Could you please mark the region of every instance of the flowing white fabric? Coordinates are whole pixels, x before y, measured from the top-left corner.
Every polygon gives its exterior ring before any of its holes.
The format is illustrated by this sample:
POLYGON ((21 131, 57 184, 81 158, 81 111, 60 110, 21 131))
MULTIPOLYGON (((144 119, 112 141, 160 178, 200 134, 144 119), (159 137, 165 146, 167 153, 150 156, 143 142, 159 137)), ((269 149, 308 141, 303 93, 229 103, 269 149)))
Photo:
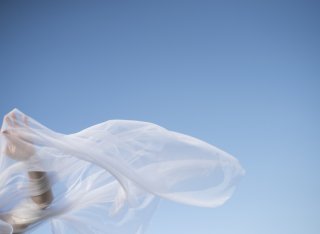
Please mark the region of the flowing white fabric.
POLYGON ((52 233, 67 233, 73 230, 78 233, 142 234, 160 198, 166 199, 185 204, 206 207, 214 207, 222 205, 232 194, 239 179, 245 173, 236 158, 225 152, 207 143, 193 137, 171 131, 154 124, 145 122, 124 120, 110 120, 96 125, 74 134, 66 135, 54 132, 16 109, 5 116, 1 130, 0 143, 1 148, 0 163, 0 233, 12 233, 12 222, 18 223, 24 221, 31 225, 23 227, 25 232, 32 232, 45 221, 50 222, 52 233), (45 209, 39 209, 32 201, 30 197, 44 192, 51 188, 54 198, 51 204, 45 209), (43 171, 47 173, 47 179, 41 179, 31 182, 27 175, 27 171, 43 171), (11 223, 7 220, 11 216, 11 223))

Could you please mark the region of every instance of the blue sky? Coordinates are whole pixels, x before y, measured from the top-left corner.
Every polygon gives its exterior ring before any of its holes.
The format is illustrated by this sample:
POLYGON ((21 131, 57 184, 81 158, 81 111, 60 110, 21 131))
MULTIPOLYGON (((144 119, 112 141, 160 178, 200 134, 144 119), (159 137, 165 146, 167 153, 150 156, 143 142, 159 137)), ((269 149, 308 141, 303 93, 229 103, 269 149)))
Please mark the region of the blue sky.
POLYGON ((316 234, 320 232, 320 169, 319 143, 320 139, 320 4, 316 1, 187 1, 168 0, 150 1, 107 1, 100 1, 0 1, 0 8, 0 112, 1 116, 16 107, 56 131, 70 133, 109 119, 132 119, 154 122, 167 128, 200 138, 229 152, 239 159, 247 173, 231 200, 221 207, 214 209, 195 208, 163 201, 152 219, 147 234, 213 234, 238 234, 301 233, 316 234))

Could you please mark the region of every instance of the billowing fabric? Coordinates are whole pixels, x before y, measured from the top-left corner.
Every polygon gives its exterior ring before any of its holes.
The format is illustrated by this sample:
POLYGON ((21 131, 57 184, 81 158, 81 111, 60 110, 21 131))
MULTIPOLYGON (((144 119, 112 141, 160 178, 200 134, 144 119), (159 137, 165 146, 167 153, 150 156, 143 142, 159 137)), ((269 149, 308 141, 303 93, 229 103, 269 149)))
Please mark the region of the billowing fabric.
POLYGON ((11 223, 28 220, 29 225, 25 228, 25 232, 30 233, 46 221, 50 223, 52 233, 71 233, 71 229, 77 233, 142 234, 148 221, 157 205, 160 198, 190 205, 205 207, 216 207, 221 205, 231 197, 237 183, 244 172, 237 159, 225 152, 201 140, 179 133, 171 131, 154 124, 145 122, 125 120, 111 120, 95 125, 77 133, 67 135, 54 132, 16 109, 7 114, 3 122, 0 139, 1 152, 0 161, 0 233, 12 233, 11 223), (39 209, 30 198, 47 190, 49 185, 54 197, 52 202, 46 209, 39 209), (46 171, 48 181, 37 180, 31 183, 27 175, 28 171, 46 171), (14 220, 9 222, 8 217, 14 220))

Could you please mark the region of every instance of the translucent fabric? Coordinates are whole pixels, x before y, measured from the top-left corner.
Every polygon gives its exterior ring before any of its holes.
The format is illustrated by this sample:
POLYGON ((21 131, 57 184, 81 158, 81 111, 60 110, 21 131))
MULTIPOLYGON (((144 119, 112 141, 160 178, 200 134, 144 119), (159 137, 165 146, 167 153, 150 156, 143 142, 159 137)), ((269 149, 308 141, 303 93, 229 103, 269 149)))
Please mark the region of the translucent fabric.
POLYGON ((1 130, 0 143, 1 148, 0 165, 0 233, 11 233, 15 226, 17 232, 31 232, 46 221, 50 223, 52 233, 81 233, 134 234, 142 234, 160 198, 190 205, 205 207, 216 207, 221 205, 231 197, 237 183, 244 172, 238 161, 231 155, 207 143, 193 137, 171 131, 151 123, 126 120, 111 120, 95 125, 77 133, 66 135, 55 132, 15 109, 5 116, 1 130), (31 198, 47 191, 52 191, 52 200, 40 208, 31 198), (44 176, 34 179, 27 175, 28 172, 45 172, 44 176))

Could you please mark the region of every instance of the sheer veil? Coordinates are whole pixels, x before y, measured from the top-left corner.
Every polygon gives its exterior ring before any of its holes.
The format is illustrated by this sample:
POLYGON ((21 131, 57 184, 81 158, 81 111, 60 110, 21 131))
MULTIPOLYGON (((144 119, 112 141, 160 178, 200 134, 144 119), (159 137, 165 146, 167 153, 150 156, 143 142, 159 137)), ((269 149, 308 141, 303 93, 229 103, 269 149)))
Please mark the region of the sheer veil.
POLYGON ((6 218, 10 214, 14 214, 21 219, 33 219, 25 229, 26 232, 32 232, 44 221, 50 222, 52 233, 66 233, 72 229, 79 233, 142 234, 148 221, 157 205, 159 199, 166 199, 185 204, 204 207, 216 207, 225 203, 231 196, 244 171, 238 161, 234 157, 212 145, 190 136, 171 131, 152 123, 127 120, 110 120, 93 126, 76 133, 67 135, 55 132, 18 110, 16 108, 5 117, 1 130, 0 139, 1 152, 0 159, 0 233, 12 233, 12 228, 6 218), (30 198, 39 192, 39 186, 44 191, 49 185, 54 197, 50 205, 44 209, 37 208, 30 198), (27 175, 27 171, 39 171, 46 172, 49 181, 36 184, 30 182, 27 175), (12 155, 8 155, 7 150, 8 146, 15 147, 17 156, 21 157, 25 152, 19 152, 18 145, 23 145, 33 149, 32 156, 17 159, 12 155))

